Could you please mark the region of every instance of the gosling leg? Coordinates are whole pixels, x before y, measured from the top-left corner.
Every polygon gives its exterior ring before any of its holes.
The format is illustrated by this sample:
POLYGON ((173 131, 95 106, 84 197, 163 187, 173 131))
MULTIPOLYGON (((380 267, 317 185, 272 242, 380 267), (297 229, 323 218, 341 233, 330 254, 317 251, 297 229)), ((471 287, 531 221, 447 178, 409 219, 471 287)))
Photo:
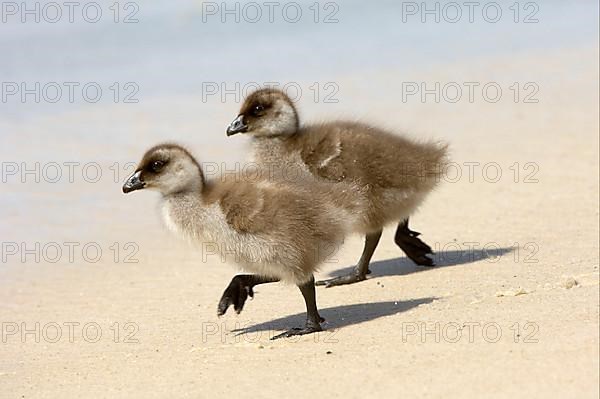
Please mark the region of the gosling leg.
POLYGON ((365 280, 366 279, 366 275, 370 273, 369 266, 370 261, 382 235, 382 229, 374 233, 367 234, 365 238, 365 244, 363 252, 353 273, 346 275, 325 280, 319 281, 316 284, 317 286, 324 285, 328 288, 335 286, 350 284, 365 280))
POLYGON ((314 333, 322 330, 320 323, 324 321, 320 316, 317 309, 314 277, 311 276, 311 279, 307 282, 298 286, 304 298, 307 310, 307 316, 306 323, 304 328, 294 328, 271 338, 273 340, 281 338, 314 333))

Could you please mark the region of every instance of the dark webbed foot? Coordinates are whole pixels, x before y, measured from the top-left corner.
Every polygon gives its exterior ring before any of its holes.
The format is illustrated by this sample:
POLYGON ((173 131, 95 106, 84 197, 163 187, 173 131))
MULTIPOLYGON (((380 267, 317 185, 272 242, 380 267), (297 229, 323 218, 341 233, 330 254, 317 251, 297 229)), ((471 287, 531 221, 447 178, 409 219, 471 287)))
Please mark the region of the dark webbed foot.
POLYGON ((408 228, 408 220, 400 223, 395 236, 395 242, 406 254, 412 261, 421 266, 435 266, 433 259, 428 256, 433 254, 431 247, 417 237, 421 234, 419 232, 413 231, 408 228))
POLYGON ((287 331, 283 333, 277 335, 271 338, 271 340, 274 340, 282 338, 288 338, 294 336, 306 335, 309 334, 322 331, 321 325, 315 324, 317 325, 312 324, 308 324, 303 328, 295 328, 287 331))
POLYGON ((224 292, 219 302, 217 312, 218 316, 224 315, 230 306, 233 305, 235 312, 239 314, 241 312, 248 297, 253 298, 254 294, 252 285, 245 276, 235 276, 231 281, 229 285, 224 292))
POLYGON ((356 272, 355 273, 324 280, 317 281, 315 284, 317 286, 324 286, 328 288, 336 286, 345 285, 351 284, 366 280, 366 276, 356 272))
POLYGON ((241 312, 248 297, 253 298, 254 294, 253 287, 260 284, 270 283, 279 281, 277 279, 273 278, 264 277, 256 275, 236 275, 231 281, 229 285, 224 292, 219 302, 217 312, 218 316, 224 315, 229 307, 233 304, 235 312, 239 314, 241 312))

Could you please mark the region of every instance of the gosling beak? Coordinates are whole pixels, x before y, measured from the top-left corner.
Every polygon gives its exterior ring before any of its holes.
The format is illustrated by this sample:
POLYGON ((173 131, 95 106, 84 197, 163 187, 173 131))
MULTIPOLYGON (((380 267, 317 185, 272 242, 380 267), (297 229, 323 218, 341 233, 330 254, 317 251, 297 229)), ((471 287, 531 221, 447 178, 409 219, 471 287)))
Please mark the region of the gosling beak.
POLYGON ((145 184, 140 178, 141 172, 142 171, 136 171, 131 177, 130 176, 122 187, 123 193, 127 193, 144 188, 145 184))
POLYGON ((231 136, 238 133, 245 132, 247 131, 248 127, 244 122, 243 119, 243 115, 240 115, 228 126, 227 131, 227 136, 231 136))

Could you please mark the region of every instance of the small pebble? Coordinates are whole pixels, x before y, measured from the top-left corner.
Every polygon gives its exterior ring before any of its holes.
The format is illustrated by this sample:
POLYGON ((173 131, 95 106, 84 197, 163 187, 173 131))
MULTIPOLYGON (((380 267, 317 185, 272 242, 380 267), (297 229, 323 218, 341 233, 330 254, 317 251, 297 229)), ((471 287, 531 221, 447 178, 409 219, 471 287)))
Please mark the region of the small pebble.
POLYGON ((568 277, 563 283, 563 287, 567 289, 570 289, 578 285, 578 282, 572 277, 568 277))
POLYGON ((326 354, 328 354, 328 355, 333 353, 331 352, 333 351, 327 351, 326 354))

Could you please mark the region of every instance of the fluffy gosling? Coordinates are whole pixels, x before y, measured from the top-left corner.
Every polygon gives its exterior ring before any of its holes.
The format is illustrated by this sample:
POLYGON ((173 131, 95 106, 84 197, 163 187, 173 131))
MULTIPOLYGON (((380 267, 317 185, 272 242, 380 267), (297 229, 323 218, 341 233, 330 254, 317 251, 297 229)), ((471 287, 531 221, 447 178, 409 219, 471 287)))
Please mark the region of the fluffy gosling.
POLYGON ((408 138, 396 135, 367 124, 344 121, 339 121, 301 126, 297 110, 290 98, 283 91, 268 88, 256 91, 246 98, 237 117, 228 127, 227 136, 244 133, 251 136, 254 149, 254 160, 260 164, 271 166, 275 164, 285 168, 293 167, 304 171, 316 181, 334 183, 348 182, 358 187, 357 196, 366 196, 368 205, 361 209, 353 230, 366 235, 363 252, 353 274, 316 283, 327 287, 353 283, 364 280, 369 272, 369 262, 379 242, 384 225, 399 221, 395 236, 395 242, 414 263, 425 266, 433 266, 432 249, 417 237, 421 234, 409 229, 408 220, 438 183, 447 160, 447 145, 431 142, 417 142, 408 138))
POLYGON ((317 309, 313 274, 320 263, 341 243, 346 228, 343 224, 346 219, 332 204, 328 193, 311 186, 296 186, 278 185, 268 181, 251 182, 240 181, 233 176, 213 181, 205 179, 200 165, 185 148, 172 144, 161 144, 147 151, 133 174, 123 186, 123 192, 128 193, 142 189, 158 190, 162 197, 161 209, 164 222, 169 229, 193 242, 214 242, 223 256, 256 274, 237 276, 223 296, 218 309, 219 316, 224 314, 229 306, 233 304, 236 311, 240 312, 247 295, 252 295, 252 286, 267 282, 282 281, 297 284, 304 298, 307 311, 307 319, 304 328, 292 329, 276 337, 307 334, 321 330, 321 318, 317 309))

